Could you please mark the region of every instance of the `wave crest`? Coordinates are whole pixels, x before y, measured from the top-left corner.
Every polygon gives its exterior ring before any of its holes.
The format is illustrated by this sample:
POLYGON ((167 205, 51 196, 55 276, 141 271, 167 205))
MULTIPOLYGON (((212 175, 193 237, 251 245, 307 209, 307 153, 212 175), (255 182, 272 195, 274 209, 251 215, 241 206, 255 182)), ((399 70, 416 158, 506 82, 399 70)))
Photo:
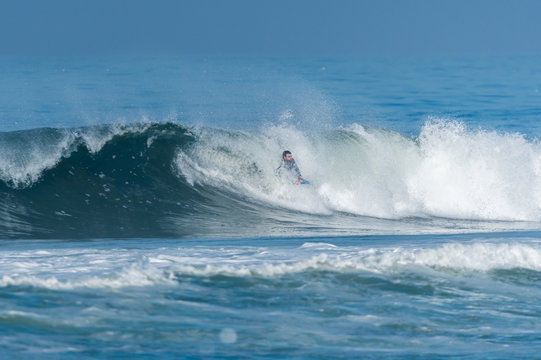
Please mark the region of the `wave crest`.
POLYGON ((0 279, 0 287, 16 286, 45 288, 56 290, 97 289, 109 290, 130 287, 146 287, 159 285, 174 286, 190 277, 206 278, 220 276, 235 278, 262 278, 269 279, 291 276, 309 277, 316 273, 348 274, 345 281, 349 281, 354 277, 386 276, 391 278, 398 276, 444 277, 448 279, 454 276, 461 280, 474 274, 488 275, 499 279, 508 276, 529 277, 523 271, 541 272, 541 250, 536 243, 496 243, 477 242, 469 244, 449 243, 433 247, 416 248, 406 247, 372 248, 352 246, 328 246, 331 244, 308 244, 297 248, 253 247, 237 247, 219 248, 202 246, 195 248, 179 248, 135 249, 129 252, 118 249, 102 250, 83 254, 66 250, 56 250, 55 256, 32 251, 24 252, 17 257, 7 257, 0 265, 5 273, 0 279), (36 259, 41 259, 40 265, 36 265, 36 259), (89 263, 100 264, 88 267, 89 263))

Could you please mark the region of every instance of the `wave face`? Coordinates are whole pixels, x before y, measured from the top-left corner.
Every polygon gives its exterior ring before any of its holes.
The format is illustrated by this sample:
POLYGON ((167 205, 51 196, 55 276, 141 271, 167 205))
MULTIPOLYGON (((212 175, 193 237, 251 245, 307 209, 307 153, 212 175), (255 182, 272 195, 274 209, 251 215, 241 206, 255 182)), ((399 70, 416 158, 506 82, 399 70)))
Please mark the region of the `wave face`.
POLYGON ((321 131, 303 131, 289 126, 271 126, 259 131, 237 131, 183 126, 175 123, 151 123, 124 125, 109 125, 70 129, 49 128, 0 133, 0 238, 188 237, 240 235, 270 235, 327 231, 336 234, 351 233, 429 231, 440 228, 449 231, 536 227, 541 218, 541 146, 537 140, 528 140, 523 135, 468 129, 461 123, 435 120, 425 124, 417 138, 407 137, 395 132, 355 124, 345 128, 321 131), (276 175, 281 153, 286 148, 292 151, 303 174, 312 185, 298 186, 276 175))

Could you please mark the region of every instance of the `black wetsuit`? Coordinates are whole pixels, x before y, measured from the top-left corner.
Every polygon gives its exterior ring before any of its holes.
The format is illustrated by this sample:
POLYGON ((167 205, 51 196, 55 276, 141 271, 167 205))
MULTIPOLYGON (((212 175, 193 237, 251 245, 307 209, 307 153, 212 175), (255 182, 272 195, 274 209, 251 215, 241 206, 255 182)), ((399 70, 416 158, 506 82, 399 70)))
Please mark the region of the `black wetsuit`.
POLYGON ((285 176, 289 175, 290 176, 294 175, 296 179, 301 179, 302 177, 301 173, 294 159, 290 161, 283 160, 279 167, 278 167, 276 171, 278 175, 284 176, 285 174, 285 176))

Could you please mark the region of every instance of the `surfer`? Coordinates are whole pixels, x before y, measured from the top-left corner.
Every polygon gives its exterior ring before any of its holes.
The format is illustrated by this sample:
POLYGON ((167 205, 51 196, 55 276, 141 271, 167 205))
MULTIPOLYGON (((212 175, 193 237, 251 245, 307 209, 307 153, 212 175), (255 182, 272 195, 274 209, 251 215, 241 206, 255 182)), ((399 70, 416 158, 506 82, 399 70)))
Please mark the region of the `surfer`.
POLYGON ((285 150, 282 154, 282 162, 278 168, 276 169, 276 173, 282 176, 294 177, 296 184, 308 184, 309 182, 305 180, 302 176, 300 171, 294 159, 293 158, 292 154, 289 150, 285 150))

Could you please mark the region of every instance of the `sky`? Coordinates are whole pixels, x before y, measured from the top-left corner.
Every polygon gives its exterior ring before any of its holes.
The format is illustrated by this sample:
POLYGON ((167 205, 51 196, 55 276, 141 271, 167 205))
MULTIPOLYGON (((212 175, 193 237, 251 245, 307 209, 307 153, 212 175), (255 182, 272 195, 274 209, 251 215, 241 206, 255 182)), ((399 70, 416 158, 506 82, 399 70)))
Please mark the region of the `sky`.
POLYGON ((241 56, 397 56, 430 55, 541 55, 541 1, 531 0, 246 0, 0 0, 0 55, 44 56, 170 55, 241 56))

